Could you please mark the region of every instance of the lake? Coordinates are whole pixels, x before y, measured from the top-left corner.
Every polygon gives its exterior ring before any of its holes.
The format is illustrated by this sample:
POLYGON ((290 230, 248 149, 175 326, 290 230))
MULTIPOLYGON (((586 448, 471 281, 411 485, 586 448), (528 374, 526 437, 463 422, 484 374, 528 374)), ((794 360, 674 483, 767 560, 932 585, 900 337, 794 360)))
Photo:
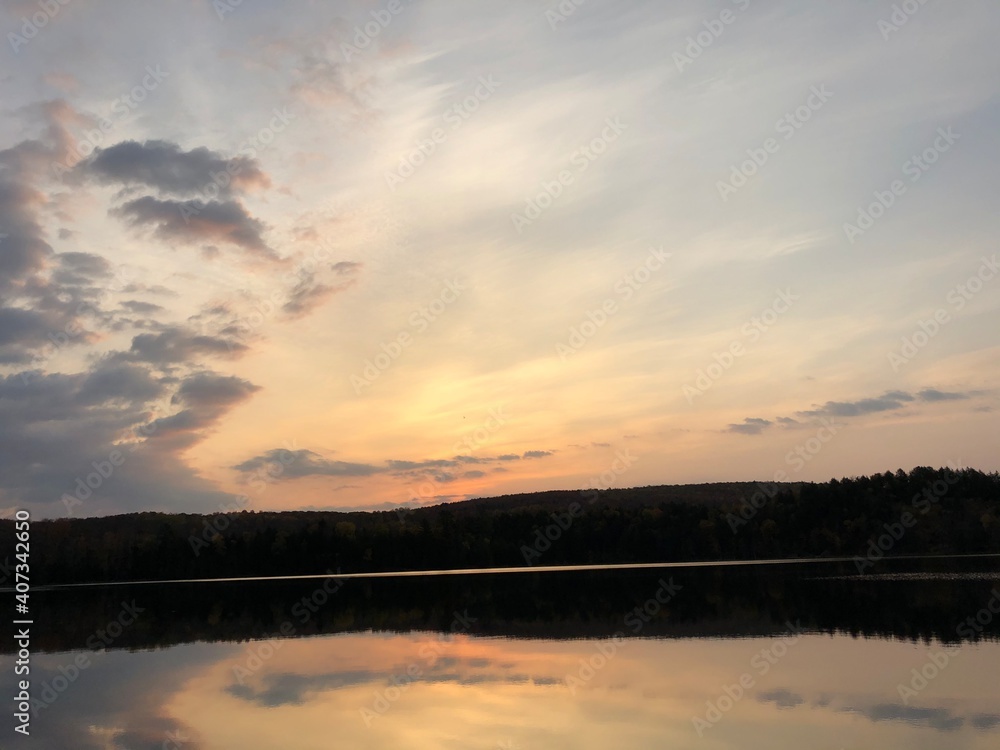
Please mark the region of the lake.
MULTIPOLYGON (((173 583, 52 589, 34 591, 31 670, 33 710, 30 739, 13 732, 9 707, 4 719, 3 747, 102 750, 328 748, 718 748, 859 750, 863 748, 994 748, 1000 745, 1000 643, 1000 564, 995 557, 882 561, 861 577, 850 562, 483 573, 463 575, 173 583)), ((0 655, 2 694, 16 695, 12 638, 0 655)))

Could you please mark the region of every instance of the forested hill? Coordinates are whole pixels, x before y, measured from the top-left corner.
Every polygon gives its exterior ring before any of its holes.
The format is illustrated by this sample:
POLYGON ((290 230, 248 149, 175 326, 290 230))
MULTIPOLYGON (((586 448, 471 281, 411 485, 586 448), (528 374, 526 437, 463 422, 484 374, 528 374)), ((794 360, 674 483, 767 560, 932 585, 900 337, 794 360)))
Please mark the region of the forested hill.
MULTIPOLYGON (((908 473, 900 471, 819 483, 771 484, 742 483, 652 487, 603 491, 551 492, 482 499, 417 509, 376 512, 242 512, 211 515, 140 513, 108 517, 35 521, 31 528, 31 567, 33 584, 102 581, 514 566, 830 556, 856 556, 873 565, 884 555, 1000 553, 1000 476, 970 469, 956 470, 919 467, 908 473)), ((13 521, 0 523, 0 542, 8 563, 13 560, 13 521)))

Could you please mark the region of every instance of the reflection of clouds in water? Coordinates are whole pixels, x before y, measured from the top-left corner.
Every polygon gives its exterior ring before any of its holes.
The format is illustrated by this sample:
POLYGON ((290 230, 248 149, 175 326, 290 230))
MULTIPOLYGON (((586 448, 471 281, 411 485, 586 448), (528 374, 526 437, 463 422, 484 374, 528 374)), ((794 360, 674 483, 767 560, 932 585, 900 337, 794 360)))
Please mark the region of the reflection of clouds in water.
MULTIPOLYGON (((968 725, 977 730, 984 731, 1000 728, 1000 715, 983 713, 962 713, 948 707, 927 707, 907 706, 899 703, 852 701, 843 698, 839 700, 823 693, 808 702, 811 708, 828 708, 834 712, 857 714, 873 722, 897 722, 944 731, 956 731, 968 725)), ((772 703, 779 709, 795 709, 807 703, 807 698, 785 687, 758 693, 755 699, 760 703, 772 703)))
POLYGON ((793 708, 805 702, 803 697, 786 689, 779 689, 766 692, 762 692, 757 695, 758 702, 767 703, 773 703, 779 708, 793 708))
POLYGON ((487 672, 495 663, 489 658, 461 658, 440 656, 429 667, 418 661, 410 665, 398 664, 388 669, 368 670, 348 669, 311 675, 289 672, 279 672, 261 675, 257 680, 259 688, 241 681, 225 687, 225 692, 236 698, 265 707, 274 707, 288 705, 301 705, 322 692, 369 684, 375 687, 394 684, 394 679, 409 683, 472 685, 497 684, 525 685, 530 683, 547 686, 561 684, 563 680, 550 676, 532 676, 520 672, 506 675, 487 672), (409 669, 416 665, 415 674, 409 669))
MULTIPOLYGON (((49 705, 32 717, 30 747, 45 750, 160 750, 182 740, 185 750, 199 750, 202 746, 193 730, 182 721, 164 714, 164 702, 174 693, 181 689, 185 681, 203 668, 207 658, 217 659, 227 654, 231 648, 198 644, 159 651, 129 652, 125 651, 87 652, 91 666, 81 671, 74 681, 49 705)), ((38 699, 45 685, 61 674, 59 667, 71 664, 77 652, 35 658, 32 665, 32 695, 38 699)), ((0 692, 13 695, 15 675, 7 657, 0 660, 0 692)), ((8 714, 3 721, 11 721, 8 714)))

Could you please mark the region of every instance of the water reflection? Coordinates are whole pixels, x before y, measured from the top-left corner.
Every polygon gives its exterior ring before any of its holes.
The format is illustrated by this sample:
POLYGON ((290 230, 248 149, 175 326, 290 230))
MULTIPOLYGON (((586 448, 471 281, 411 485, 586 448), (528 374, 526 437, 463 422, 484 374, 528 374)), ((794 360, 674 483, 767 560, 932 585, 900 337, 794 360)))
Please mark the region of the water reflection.
MULTIPOLYGON (((950 570, 947 581, 903 576, 864 581, 816 580, 815 572, 740 576, 635 574, 525 577, 508 585, 492 578, 443 584, 349 582, 313 612, 294 608, 317 587, 278 586, 148 591, 90 591, 47 601, 46 610, 70 626, 60 643, 54 627, 39 631, 56 651, 33 656, 34 696, 48 686, 56 696, 34 717, 29 747, 91 750, 173 748, 200 750, 294 748, 713 748, 994 748, 1000 740, 1000 706, 994 675, 1000 652, 994 621, 961 635, 962 622, 987 619, 1000 577, 995 572, 950 570), (143 609, 104 652, 81 649, 87 637, 114 620, 126 595, 143 609), (90 661, 74 675, 72 668, 84 653, 90 661), (294 638, 281 635, 283 623, 291 623, 294 638)), ((0 692, 14 694, 12 657, 1 657, 0 692)))

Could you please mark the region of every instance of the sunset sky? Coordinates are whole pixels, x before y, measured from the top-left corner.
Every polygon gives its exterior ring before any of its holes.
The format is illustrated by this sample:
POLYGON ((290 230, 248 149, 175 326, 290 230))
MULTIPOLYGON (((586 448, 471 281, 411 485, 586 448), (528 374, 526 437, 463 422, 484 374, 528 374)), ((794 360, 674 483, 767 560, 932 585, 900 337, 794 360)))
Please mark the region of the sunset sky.
POLYGON ((0 509, 28 508, 40 518, 160 510, 387 508, 534 490, 744 480, 820 480, 931 464, 997 470, 1000 296, 997 195, 1000 7, 990 1, 912 3, 910 16, 886 0, 776 5, 762 0, 650 2, 312 2, 8 0, 0 18, 0 509))

